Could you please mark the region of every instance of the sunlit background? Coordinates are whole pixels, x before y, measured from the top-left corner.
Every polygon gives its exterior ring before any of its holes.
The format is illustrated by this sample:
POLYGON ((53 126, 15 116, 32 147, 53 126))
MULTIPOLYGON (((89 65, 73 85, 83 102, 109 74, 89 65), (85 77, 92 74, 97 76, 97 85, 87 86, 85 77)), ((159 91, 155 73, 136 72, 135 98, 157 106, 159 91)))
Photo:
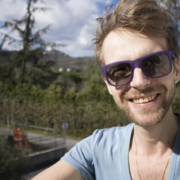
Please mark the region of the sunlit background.
MULTIPOLYGON (((118 126, 123 126, 131 123, 116 106, 113 99, 110 95, 104 82, 94 56, 93 41, 97 24, 96 18, 102 17, 104 9, 118 3, 118 0, 0 0, 0 108, 0 180, 14 180, 24 176, 24 180, 29 180, 38 173, 60 159, 60 157, 80 140, 92 134, 95 129, 100 129, 118 126), (31 4, 30 12, 27 9, 29 1, 31 4), (43 33, 42 29, 46 29, 49 25, 49 30, 43 33), (14 161, 14 157, 19 159, 18 164, 14 161), (39 9, 44 7, 47 11, 43 11, 39 9), (43 153, 48 151, 49 155, 43 153), (55 156, 52 160, 51 155, 55 156)), ((175 21, 180 25, 180 0, 156 0, 166 7, 170 10, 175 21)), ((180 112, 180 85, 177 84, 176 94, 173 104, 173 108, 174 112, 180 112)), ((180 26, 177 25, 177 29, 180 33, 180 26)))
MULTIPOLYGON (((67 54, 73 57, 94 56, 92 39, 95 37, 96 22, 96 18, 102 16, 104 9, 109 6, 113 4, 117 4, 118 0, 52 0, 46 1, 44 0, 45 3, 37 3, 36 6, 41 7, 46 7, 50 9, 44 12, 38 12, 34 13, 36 24, 35 30, 40 29, 50 24, 50 31, 41 37, 46 41, 51 42, 55 42, 60 43, 66 45, 66 47, 60 47, 58 50, 67 54)), ((10 21, 14 19, 21 19, 26 12, 27 4, 26 0, 0 0, 0 26, 5 21, 10 21)), ((10 45, 10 47, 6 41, 3 48, 9 50, 17 50, 22 47, 10 45)), ((12 31, 11 36, 18 39, 18 33, 12 31)), ((9 32, 9 29, 0 29, 0 32, 9 32)))

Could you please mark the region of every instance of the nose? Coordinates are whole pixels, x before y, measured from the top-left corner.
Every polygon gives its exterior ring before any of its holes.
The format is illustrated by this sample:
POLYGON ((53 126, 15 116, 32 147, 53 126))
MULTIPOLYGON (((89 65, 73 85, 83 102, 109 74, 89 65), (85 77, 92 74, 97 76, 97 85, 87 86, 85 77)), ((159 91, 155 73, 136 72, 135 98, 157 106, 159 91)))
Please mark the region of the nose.
POLYGON ((143 89, 147 88, 150 84, 150 78, 149 78, 145 75, 140 67, 135 67, 133 74, 133 77, 131 83, 130 81, 130 86, 136 89, 143 89))

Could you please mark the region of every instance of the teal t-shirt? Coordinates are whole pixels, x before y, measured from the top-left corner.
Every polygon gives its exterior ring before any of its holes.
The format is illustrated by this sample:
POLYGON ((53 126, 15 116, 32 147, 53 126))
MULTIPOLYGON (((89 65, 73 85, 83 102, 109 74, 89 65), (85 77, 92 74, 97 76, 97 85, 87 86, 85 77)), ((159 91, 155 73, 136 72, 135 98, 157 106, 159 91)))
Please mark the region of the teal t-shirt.
MULTIPOLYGON (((86 138, 73 147, 69 152, 64 155, 61 159, 66 162, 72 166, 83 176, 85 180, 131 180, 128 157, 129 150, 132 132, 134 124, 133 123, 123 127, 116 127, 107 129, 97 130, 90 136, 86 138)), ((168 180, 180 180, 180 125, 179 127, 173 150, 168 178, 168 180)))

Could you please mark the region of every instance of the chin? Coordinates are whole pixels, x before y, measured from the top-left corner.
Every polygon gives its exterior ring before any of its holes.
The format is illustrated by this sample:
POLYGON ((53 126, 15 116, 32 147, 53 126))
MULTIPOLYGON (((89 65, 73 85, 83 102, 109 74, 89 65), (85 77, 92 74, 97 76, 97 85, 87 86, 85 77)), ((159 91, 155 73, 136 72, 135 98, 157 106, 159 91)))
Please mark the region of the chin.
POLYGON ((141 127, 146 128, 155 126, 161 122, 162 122, 162 119, 158 119, 152 120, 152 119, 148 121, 147 120, 145 121, 141 120, 143 121, 132 120, 132 122, 133 122, 137 125, 141 127))
POLYGON ((160 108, 159 110, 155 109, 153 111, 153 109, 141 112, 138 112, 134 113, 129 111, 124 113, 126 114, 126 115, 130 120, 131 121, 137 125, 141 127, 151 127, 156 125, 162 122, 168 110, 166 109, 160 108))
MULTIPOLYGON (((115 101, 120 110, 124 112, 127 117, 133 122, 139 126, 144 127, 149 127, 154 126, 162 122, 166 115, 169 111, 175 94, 175 84, 172 84, 169 89, 165 86, 161 85, 157 86, 157 91, 160 92, 161 95, 159 96, 154 100, 149 105, 145 104, 140 105, 132 104, 132 102, 128 103, 130 102, 126 101, 126 100, 130 95, 127 94, 131 94, 131 97, 134 94, 140 93, 140 91, 134 91, 134 90, 130 92, 130 91, 120 98, 114 98, 115 101)), ((149 88, 148 92, 155 92, 155 89, 154 91, 150 89, 149 88)))

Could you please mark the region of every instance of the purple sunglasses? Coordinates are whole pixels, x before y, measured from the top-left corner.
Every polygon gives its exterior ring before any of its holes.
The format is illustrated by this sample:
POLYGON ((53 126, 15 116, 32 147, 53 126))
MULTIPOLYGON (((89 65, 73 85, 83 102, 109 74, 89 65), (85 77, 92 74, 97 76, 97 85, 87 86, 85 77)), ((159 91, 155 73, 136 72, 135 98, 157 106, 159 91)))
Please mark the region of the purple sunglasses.
POLYGON ((166 51, 163 51, 150 54, 140 58, 132 61, 130 60, 124 61, 120 61, 109 64, 106 65, 101 67, 101 70, 105 77, 109 85, 114 86, 122 86, 128 83, 132 80, 135 67, 140 67, 145 75, 150 78, 159 78, 167 75, 171 72, 172 68, 172 57, 174 56, 174 52, 170 50, 166 51))

